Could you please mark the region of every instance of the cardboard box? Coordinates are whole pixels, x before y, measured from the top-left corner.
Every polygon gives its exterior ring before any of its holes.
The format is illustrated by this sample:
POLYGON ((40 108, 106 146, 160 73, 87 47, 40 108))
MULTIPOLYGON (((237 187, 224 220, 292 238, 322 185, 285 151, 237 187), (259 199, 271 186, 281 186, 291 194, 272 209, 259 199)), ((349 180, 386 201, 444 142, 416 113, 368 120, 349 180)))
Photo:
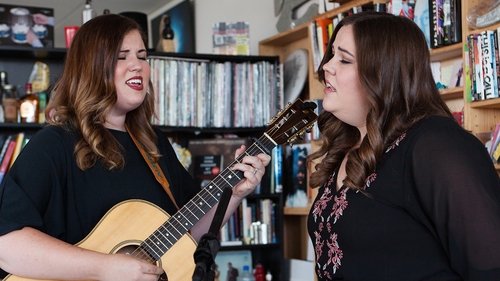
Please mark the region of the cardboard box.
POLYGON ((0 45, 6 46, 41 47, 51 48, 54 47, 54 26, 55 22, 54 14, 54 10, 50 8, 0 4, 0 45))

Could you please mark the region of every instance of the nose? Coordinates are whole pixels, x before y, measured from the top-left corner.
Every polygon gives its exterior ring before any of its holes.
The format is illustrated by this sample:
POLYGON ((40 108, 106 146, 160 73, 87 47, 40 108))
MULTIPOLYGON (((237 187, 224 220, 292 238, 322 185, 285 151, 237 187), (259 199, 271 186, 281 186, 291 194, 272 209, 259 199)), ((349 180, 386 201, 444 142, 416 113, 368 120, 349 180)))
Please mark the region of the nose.
POLYGON ((136 58, 133 59, 132 58, 129 64, 129 67, 128 67, 130 71, 135 72, 139 72, 141 71, 143 67, 140 59, 136 58))
POLYGON ((324 67, 322 67, 324 71, 329 73, 333 75, 335 72, 333 60, 333 57, 322 66, 324 67))

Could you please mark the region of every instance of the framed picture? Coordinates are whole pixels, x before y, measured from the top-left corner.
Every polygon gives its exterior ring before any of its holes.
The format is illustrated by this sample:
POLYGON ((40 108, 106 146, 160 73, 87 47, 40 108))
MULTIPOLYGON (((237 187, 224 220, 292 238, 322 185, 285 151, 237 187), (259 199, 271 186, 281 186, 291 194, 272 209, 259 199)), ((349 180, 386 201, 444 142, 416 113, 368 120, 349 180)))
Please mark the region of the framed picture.
POLYGON ((237 251, 220 251, 217 255, 215 261, 218 270, 220 274, 218 280, 225 281, 234 281, 238 280, 237 277, 242 275, 243 269, 244 266, 248 266, 251 270, 252 266, 252 255, 250 250, 239 250, 237 251))
POLYGON ((41 47, 52 48, 54 45, 54 26, 55 22, 54 13, 54 9, 50 8, 0 4, 0 45, 4 45, 30 47, 41 47))
POLYGON ((172 29, 173 35, 174 52, 183 53, 195 53, 194 13, 193 4, 188 0, 184 0, 174 6, 158 12, 150 20, 150 28, 151 32, 150 36, 152 39, 152 48, 157 49, 157 51, 162 51, 156 48, 160 45, 161 34, 165 26, 165 17, 169 17, 170 27, 172 29))

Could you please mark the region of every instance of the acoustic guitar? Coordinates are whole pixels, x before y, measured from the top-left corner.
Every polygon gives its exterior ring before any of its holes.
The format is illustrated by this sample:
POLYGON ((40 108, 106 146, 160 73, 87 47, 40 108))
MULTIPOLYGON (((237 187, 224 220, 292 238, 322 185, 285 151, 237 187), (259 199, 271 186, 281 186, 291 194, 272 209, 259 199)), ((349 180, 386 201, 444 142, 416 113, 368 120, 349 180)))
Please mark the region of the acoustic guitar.
MULTIPOLYGON (((191 280, 195 266, 193 256, 197 246, 195 241, 188 232, 200 219, 204 215, 219 202, 222 192, 226 188, 232 188, 244 178, 243 173, 226 168, 179 210, 172 217, 154 204, 141 200, 127 200, 116 205, 106 213, 89 235, 76 245, 82 248, 93 250, 98 252, 114 254, 119 253, 128 254, 161 266, 165 272, 159 280, 186 281, 191 280)), ((278 145, 293 142, 313 126, 317 116, 314 112, 315 104, 297 99, 294 103, 290 103, 271 120, 262 136, 251 145, 228 166, 229 167, 238 162, 246 155, 254 156, 261 153, 271 154, 271 150, 278 145)), ((12 275, 8 275, 3 281, 14 281, 33 280, 12 275)))

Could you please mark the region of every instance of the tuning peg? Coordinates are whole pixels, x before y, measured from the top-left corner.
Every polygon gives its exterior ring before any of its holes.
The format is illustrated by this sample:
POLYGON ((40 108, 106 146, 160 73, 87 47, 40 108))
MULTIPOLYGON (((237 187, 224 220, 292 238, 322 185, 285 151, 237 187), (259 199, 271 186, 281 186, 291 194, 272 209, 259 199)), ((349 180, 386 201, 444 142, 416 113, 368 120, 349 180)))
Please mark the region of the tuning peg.
POLYGON ((305 110, 308 109, 312 109, 312 110, 316 109, 317 106, 316 103, 312 102, 305 102, 301 105, 301 109, 305 110))
POLYGON ((308 125, 305 130, 305 132, 310 133, 314 125, 315 124, 310 124, 312 125, 308 125))

